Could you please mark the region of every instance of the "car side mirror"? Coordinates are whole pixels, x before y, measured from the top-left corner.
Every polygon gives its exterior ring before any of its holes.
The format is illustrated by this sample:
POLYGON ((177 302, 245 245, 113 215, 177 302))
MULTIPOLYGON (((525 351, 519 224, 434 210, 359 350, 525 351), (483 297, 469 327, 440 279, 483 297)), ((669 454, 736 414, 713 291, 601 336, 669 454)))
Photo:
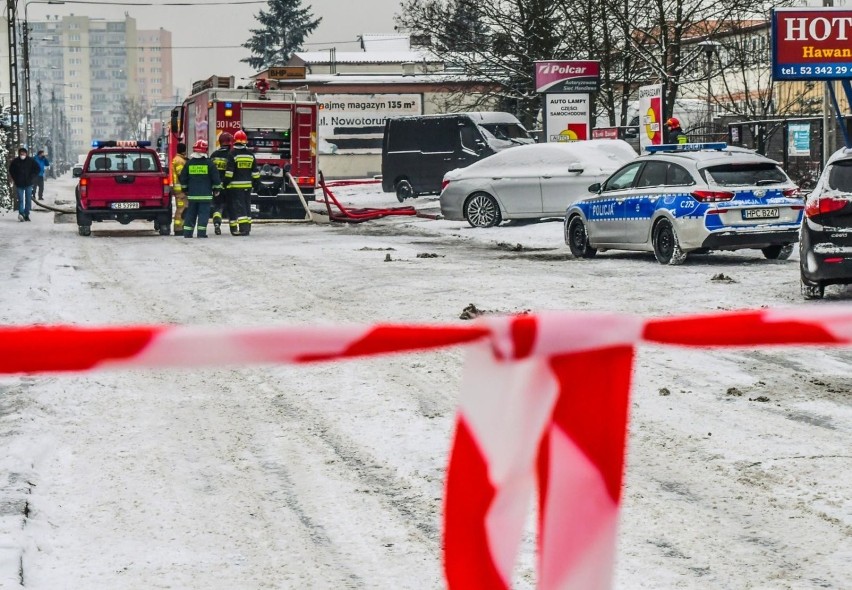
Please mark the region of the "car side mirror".
POLYGON ((601 190, 601 183, 594 183, 588 187, 588 192, 593 193, 599 193, 601 190))
POLYGON ((569 173, 573 173, 582 174, 584 170, 583 166, 579 163, 575 162, 570 164, 569 163, 568 170, 569 173))
POLYGON ((82 176, 82 172, 83 172, 82 168, 74 168, 72 172, 72 176, 76 178, 78 178, 82 176))

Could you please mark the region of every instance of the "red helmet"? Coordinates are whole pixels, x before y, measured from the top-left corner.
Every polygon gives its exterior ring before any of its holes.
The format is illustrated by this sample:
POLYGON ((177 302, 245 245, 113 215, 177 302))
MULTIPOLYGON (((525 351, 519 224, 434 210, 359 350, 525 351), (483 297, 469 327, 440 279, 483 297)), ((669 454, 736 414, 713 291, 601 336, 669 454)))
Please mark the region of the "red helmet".
POLYGON ((671 117, 665 123, 667 127, 674 128, 678 128, 680 127, 680 123, 678 119, 673 117, 671 117))
POLYGON ((234 137, 231 133, 227 132, 222 132, 219 136, 218 141, 221 146, 231 146, 234 142, 234 137))
POLYGON ((239 143, 246 144, 247 142, 247 136, 244 131, 240 130, 238 130, 234 135, 234 141, 235 143, 239 143))
POLYGON ((208 142, 202 139, 198 139, 195 143, 193 147, 193 152, 200 152, 207 153, 208 149, 208 142))

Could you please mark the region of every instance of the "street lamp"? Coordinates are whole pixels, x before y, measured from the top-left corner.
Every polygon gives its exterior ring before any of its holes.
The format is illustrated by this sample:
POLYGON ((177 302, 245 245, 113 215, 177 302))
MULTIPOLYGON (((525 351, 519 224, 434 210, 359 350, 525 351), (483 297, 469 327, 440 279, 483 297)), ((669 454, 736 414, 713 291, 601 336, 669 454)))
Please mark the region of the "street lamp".
POLYGON ((33 149, 32 101, 31 100, 30 77, 29 48, 29 37, 28 10, 29 4, 45 4, 58 5, 65 4, 65 0, 26 0, 24 6, 23 37, 24 82, 24 88, 25 106, 24 111, 26 119, 26 143, 29 150, 33 149))
MULTIPOLYGON (((711 79, 712 61, 713 55, 720 43, 708 39, 697 43, 705 54, 706 58, 706 75, 707 83, 706 106, 706 125, 705 136, 709 135, 712 123, 711 102, 712 91, 711 84, 711 79)), ((710 140, 706 136, 704 140, 710 140)))

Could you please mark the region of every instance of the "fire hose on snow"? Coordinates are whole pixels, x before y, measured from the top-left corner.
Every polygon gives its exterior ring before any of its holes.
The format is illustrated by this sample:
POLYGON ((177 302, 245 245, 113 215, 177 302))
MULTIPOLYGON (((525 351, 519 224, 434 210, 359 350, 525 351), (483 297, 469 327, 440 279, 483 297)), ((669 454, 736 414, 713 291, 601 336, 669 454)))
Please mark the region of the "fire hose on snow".
POLYGON ((319 172, 319 182, 325 196, 325 202, 329 218, 332 221, 355 223, 396 215, 411 216, 418 216, 417 210, 413 206, 382 208, 364 208, 350 209, 343 206, 338 200, 329 187, 375 184, 381 182, 376 180, 343 180, 326 183, 322 172, 319 172), (331 206, 332 202, 339 212, 333 212, 331 206))

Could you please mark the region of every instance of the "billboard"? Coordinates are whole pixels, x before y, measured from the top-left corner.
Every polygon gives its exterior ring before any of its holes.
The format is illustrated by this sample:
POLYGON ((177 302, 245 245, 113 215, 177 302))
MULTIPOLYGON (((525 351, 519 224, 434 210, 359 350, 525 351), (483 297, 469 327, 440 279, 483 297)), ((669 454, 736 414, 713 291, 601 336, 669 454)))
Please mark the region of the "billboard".
POLYGON ((663 85, 651 85, 639 87, 639 130, 640 152, 650 145, 659 145, 664 143, 663 110, 663 97, 664 89, 663 85))
POLYGON ((319 152, 327 154, 381 154, 385 121, 389 118, 394 117, 423 114, 423 98, 421 94, 318 94, 319 112, 318 118, 319 152))
POLYGON ((774 80, 827 80, 852 78, 852 10, 839 8, 783 8, 772 11, 772 68, 774 80))
POLYGON ((598 91, 600 78, 600 62, 593 60, 548 60, 548 61, 535 61, 535 80, 536 92, 543 93, 589 93, 598 91))
POLYGON ((544 123, 546 142, 560 142, 577 141, 590 139, 591 117, 591 102, 589 94, 563 94, 547 93, 545 97, 545 115, 544 123))

